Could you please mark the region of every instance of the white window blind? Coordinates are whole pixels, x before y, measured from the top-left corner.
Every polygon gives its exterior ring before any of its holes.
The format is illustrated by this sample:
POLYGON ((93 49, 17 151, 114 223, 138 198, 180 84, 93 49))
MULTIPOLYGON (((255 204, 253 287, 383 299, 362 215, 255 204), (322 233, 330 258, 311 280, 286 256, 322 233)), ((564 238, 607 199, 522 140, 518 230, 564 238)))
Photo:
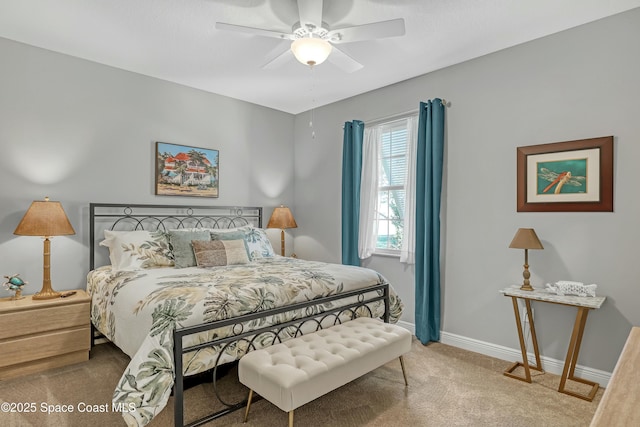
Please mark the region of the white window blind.
POLYGON ((377 226, 377 236, 376 249, 399 251, 402 245, 405 202, 405 186, 407 171, 407 133, 406 120, 401 120, 388 124, 381 124, 379 157, 378 194, 376 218, 377 226))

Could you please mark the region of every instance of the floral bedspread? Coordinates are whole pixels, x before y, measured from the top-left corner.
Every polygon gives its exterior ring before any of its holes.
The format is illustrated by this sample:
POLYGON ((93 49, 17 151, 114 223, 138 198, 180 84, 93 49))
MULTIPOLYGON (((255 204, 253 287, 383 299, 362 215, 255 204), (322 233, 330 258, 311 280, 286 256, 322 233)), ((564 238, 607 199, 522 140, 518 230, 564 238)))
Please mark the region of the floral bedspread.
MULTIPOLYGON (((91 319, 95 327, 132 358, 113 394, 113 403, 129 410, 122 415, 129 426, 144 426, 165 407, 174 383, 173 362, 173 332, 175 328, 190 326, 264 310, 386 282, 378 272, 364 268, 278 257, 259 259, 249 264, 204 269, 195 267, 182 269, 166 268, 113 272, 110 267, 101 267, 88 274, 87 291, 92 297, 91 319)), ((190 375, 213 368, 217 354, 215 348, 206 348, 183 355, 184 375, 190 375)), ((225 348, 220 357, 219 364, 233 361, 244 355, 244 349, 232 346, 225 348)), ((402 302, 391 289, 390 317, 392 322, 397 322, 403 308, 402 302)), ((183 343, 185 347, 214 336, 223 336, 230 333, 230 328, 191 337, 183 343)), ((247 326, 252 328, 266 326, 290 319, 293 314, 281 314, 275 319, 260 319, 247 326)), ((374 317, 384 313, 384 303, 371 304, 374 317)))

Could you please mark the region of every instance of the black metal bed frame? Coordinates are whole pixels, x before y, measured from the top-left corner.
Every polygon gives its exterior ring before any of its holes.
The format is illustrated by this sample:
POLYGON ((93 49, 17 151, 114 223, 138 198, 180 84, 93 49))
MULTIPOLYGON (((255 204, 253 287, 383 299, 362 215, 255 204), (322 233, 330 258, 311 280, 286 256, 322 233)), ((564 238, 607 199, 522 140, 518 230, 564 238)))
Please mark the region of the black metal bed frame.
MULTIPOLYGON (((382 319, 389 323, 390 292, 388 283, 368 287, 272 309, 174 330, 174 419, 175 426, 184 426, 184 388, 183 355, 207 347, 221 347, 213 368, 213 386, 216 397, 225 408, 187 424, 186 427, 195 427, 233 412, 246 405, 246 398, 240 402, 228 403, 220 395, 215 381, 220 358, 226 348, 244 342, 248 352, 256 348, 255 342, 259 337, 272 336, 271 344, 282 343, 284 336, 293 337, 342 322, 345 318, 353 320, 364 309, 370 317, 374 316, 367 304, 383 301, 385 310, 382 319), (245 324, 259 319, 303 309, 306 315, 287 322, 251 330, 245 330, 245 324), (186 337, 221 328, 232 326, 232 335, 185 347, 182 340, 186 337), (338 304, 327 308, 326 303, 338 304), (309 329, 304 333, 303 328, 309 329)), ((106 219, 112 224, 106 228, 112 230, 125 222, 130 230, 159 229, 195 227, 228 228, 252 223, 258 227, 262 227, 262 207, 201 206, 90 203, 90 271, 96 267, 96 221, 106 219), (108 213, 99 213, 105 208, 108 213)), ((96 331, 92 323, 91 341, 93 347, 96 331)))
POLYGON ((174 370, 175 374, 174 393, 174 426, 184 426, 183 363, 182 356, 189 352, 208 347, 221 346, 213 370, 213 386, 216 397, 226 408, 210 414, 185 425, 189 427, 198 426, 233 412, 246 406, 247 399, 234 403, 228 403, 220 396, 216 383, 216 372, 219 365, 220 357, 228 346, 237 344, 243 341, 247 343, 247 352, 255 349, 254 342, 262 335, 272 336, 271 345, 282 342, 281 333, 288 331, 287 336, 291 335, 289 328, 293 328, 294 332, 291 338, 305 334, 302 330, 305 325, 311 323, 314 331, 340 323, 344 320, 341 316, 346 314, 349 320, 355 318, 358 310, 367 310, 369 317, 373 317, 372 313, 367 304, 379 301, 384 301, 385 308, 383 320, 389 323, 389 284, 386 283, 286 306, 195 326, 176 329, 173 334, 174 344, 174 370), (292 311, 306 309, 314 313, 290 321, 253 330, 243 331, 242 327, 246 322, 292 311), (234 330, 239 329, 236 334, 196 345, 183 348, 183 337, 220 328, 226 326, 232 326, 234 330), (321 308, 325 303, 347 299, 356 296, 358 301, 341 305, 325 311, 321 308), (374 292, 372 296, 365 295, 374 292), (319 308, 321 313, 315 312, 319 308))
POLYGON ((230 228, 253 223, 256 227, 262 228, 262 207, 214 206, 172 205, 137 204, 90 203, 89 208, 90 234, 89 238, 90 256, 90 271, 96 267, 97 238, 102 238, 96 235, 96 221, 102 218, 107 219, 112 219, 111 225, 103 229, 115 230, 120 224, 128 230, 144 230, 149 228, 166 230, 191 227, 196 228, 230 228))

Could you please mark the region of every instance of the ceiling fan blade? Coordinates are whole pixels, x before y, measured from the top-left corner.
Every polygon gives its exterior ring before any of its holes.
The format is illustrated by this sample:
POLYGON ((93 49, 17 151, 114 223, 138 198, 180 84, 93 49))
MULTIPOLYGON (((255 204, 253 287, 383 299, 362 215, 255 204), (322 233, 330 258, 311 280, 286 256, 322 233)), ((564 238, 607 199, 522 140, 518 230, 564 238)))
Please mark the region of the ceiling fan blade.
POLYGON ((405 35, 405 28, 404 19, 399 18, 397 19, 389 20, 332 30, 328 33, 327 38, 333 43, 344 43, 383 38, 405 35))
POLYGON ((293 54, 291 50, 287 44, 285 50, 279 48, 274 56, 261 66, 262 69, 276 69, 288 62, 293 58, 293 54))
POLYGON ((327 61, 335 65, 347 73, 351 73, 361 69, 364 66, 358 62, 341 50, 334 46, 333 47, 332 51, 327 60, 327 61))
POLYGON ((266 37, 293 40, 293 35, 283 32, 263 29, 252 27, 243 26, 232 24, 216 22, 215 27, 220 30, 232 31, 239 32, 266 37))
POLYGON ((300 24, 303 28, 306 24, 310 24, 315 27, 320 28, 322 24, 323 0, 297 0, 300 24))

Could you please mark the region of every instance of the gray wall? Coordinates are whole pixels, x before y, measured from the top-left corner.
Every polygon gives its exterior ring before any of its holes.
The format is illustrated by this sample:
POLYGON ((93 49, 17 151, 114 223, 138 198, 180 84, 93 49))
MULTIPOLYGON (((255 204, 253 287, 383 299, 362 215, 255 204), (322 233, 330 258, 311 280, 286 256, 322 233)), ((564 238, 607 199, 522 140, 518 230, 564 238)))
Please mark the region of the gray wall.
MULTIPOLYGON (((443 332, 510 348, 519 348, 510 301, 497 292, 504 287, 522 282, 523 251, 507 248, 518 227, 533 227, 544 244, 544 251, 529 251, 533 285, 537 287, 563 279, 598 284, 598 293, 608 297, 602 308, 590 313, 579 361, 581 365, 611 372, 632 325, 640 325, 638 278, 634 272, 640 238, 640 201, 637 197, 640 171, 636 163, 640 155, 640 97, 638 41, 640 37, 640 9, 635 10, 473 60, 320 108, 314 112, 315 139, 311 139, 307 113, 295 117, 295 215, 300 228, 295 232, 295 247, 299 257, 333 261, 340 261, 340 193, 342 123, 352 119, 370 120, 417 109, 419 101, 437 97, 448 100, 442 227, 442 258, 443 332), (604 136, 615 136, 614 213, 516 213, 516 147, 604 136)), ((574 308, 538 303, 534 309, 541 354, 564 361, 575 314, 574 308)), ((403 320, 413 322, 413 269, 399 264, 396 258, 374 257, 362 263, 385 274, 408 305, 403 320)))
MULTIPOLYGON (((418 101, 443 96, 448 102, 442 230, 443 331, 509 348, 518 347, 510 304, 497 290, 521 281, 523 253, 507 247, 518 227, 535 227, 546 249, 529 254, 534 286, 566 278, 597 284, 599 293, 608 297, 604 306, 590 314, 579 363, 611 372, 631 325, 640 325, 634 264, 639 236, 640 203, 635 197, 640 171, 633 162, 640 157, 639 83, 640 65, 636 41, 640 39, 640 10, 635 10, 317 109, 314 113, 314 139, 308 126, 309 114, 292 115, 0 39, 0 201, 0 275, 19 273, 29 282, 26 294, 40 290, 42 275, 42 242, 39 238, 13 236, 13 231, 30 203, 45 196, 63 202, 77 235, 52 239, 52 281, 57 290, 84 288, 88 262, 88 234, 87 213, 89 202, 184 203, 264 206, 267 219, 273 206, 289 203, 300 227, 287 235, 295 237, 295 251, 303 258, 340 262, 340 186, 342 122, 353 119, 370 120, 417 109, 418 101), (608 135, 615 136, 615 213, 517 213, 515 207, 515 147, 608 135), (221 150, 221 195, 218 200, 153 196, 154 142, 158 140, 221 150)), ((538 304, 534 312, 543 355, 563 360, 574 316, 573 308, 538 304)), ((363 264, 382 272, 393 284, 408 306, 403 320, 413 322, 413 271, 391 258, 374 257, 363 264)), ((270 230, 272 241, 277 248, 280 233, 270 230)))
MULTIPOLYGON (((52 238, 51 273, 53 287, 57 290, 85 288, 88 265, 88 203, 93 202, 158 203, 212 205, 263 205, 267 221, 273 207, 282 203, 291 204, 293 196, 293 115, 97 64, 6 40, 0 39, 0 194, 0 276, 20 273, 22 278, 30 282, 24 290, 26 295, 38 291, 42 285, 43 245, 41 238, 12 235, 13 231, 32 201, 45 198, 61 201, 77 234, 73 235, 52 238), (220 150, 220 197, 216 199, 154 196, 155 141, 166 142, 220 150)), ((269 230, 274 246, 279 242, 278 230, 269 230)), ((0 297, 11 294, 0 287, 0 297)))

